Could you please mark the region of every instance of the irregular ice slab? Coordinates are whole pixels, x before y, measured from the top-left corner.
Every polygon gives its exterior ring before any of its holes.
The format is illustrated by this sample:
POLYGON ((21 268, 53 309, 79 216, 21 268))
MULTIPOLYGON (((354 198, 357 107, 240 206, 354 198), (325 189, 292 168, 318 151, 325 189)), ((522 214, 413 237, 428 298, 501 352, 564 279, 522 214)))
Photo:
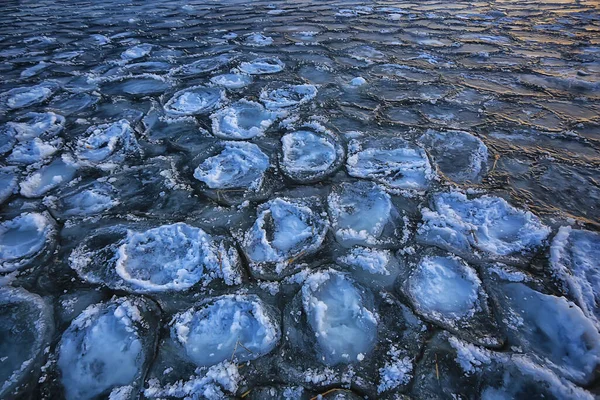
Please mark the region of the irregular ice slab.
POLYGON ((400 267, 399 263, 390 250, 373 249, 366 247, 353 247, 344 255, 338 258, 337 261, 340 265, 344 265, 350 268, 352 272, 352 276, 358 281, 368 286, 390 287, 395 281, 400 272, 400 267))
POLYGON ((12 150, 16 142, 16 138, 14 137, 14 133, 8 129, 6 124, 0 127, 0 155, 6 154, 12 150))
POLYGON ((235 357, 240 362, 256 359, 270 352, 279 342, 281 335, 279 316, 275 309, 268 306, 258 297, 254 295, 227 295, 211 299, 208 303, 196 308, 192 308, 175 316, 171 322, 171 338, 182 346, 190 360, 198 366, 210 366, 235 357))
POLYGON ((14 168, 10 167, 0 168, 0 205, 5 201, 14 193, 17 186, 18 179, 17 172, 14 168))
POLYGON ((550 266, 555 276, 562 282, 569 297, 581 308, 585 315, 596 323, 600 328, 600 233, 584 230, 574 230, 570 227, 562 226, 554 238, 550 250, 550 266))
POLYGON ((343 148, 333 133, 323 128, 319 129, 307 130, 300 130, 288 133, 282 137, 282 156, 280 160, 280 167, 283 173, 292 180, 303 183, 306 183, 320 180, 334 173, 337 168, 342 164, 344 153, 343 148))
POLYGON ((57 158, 49 164, 32 173, 28 176, 19 184, 20 188, 20 194, 25 197, 30 198, 41 197, 51 190, 63 184, 70 182, 75 176, 77 169, 72 160, 64 156, 57 158))
POLYGON ((184 65, 172 71, 172 74, 178 76, 190 76, 206 74, 215 70, 223 68, 234 60, 236 56, 232 55, 223 54, 218 56, 201 59, 194 62, 190 64, 184 65))
POLYGON ((466 195, 458 192, 436 194, 433 198, 432 209, 422 208, 423 222, 418 231, 418 238, 422 242, 440 247, 458 254, 472 257, 472 248, 483 251, 492 256, 506 256, 525 252, 538 246, 546 239, 550 231, 533 213, 513 208, 503 199, 486 195, 475 199, 469 200, 466 195))
POLYGON ((267 46, 273 44, 273 40, 272 38, 259 33, 251 33, 245 37, 244 44, 248 46, 256 47, 260 47, 267 46))
POLYGON ((439 131, 429 130, 418 140, 429 152, 433 158, 435 163, 445 176, 456 182, 475 181, 481 177, 487 162, 488 156, 488 150, 484 143, 478 138, 464 131, 439 131))
POLYGON ((257 191, 261 188, 264 176, 266 171, 270 166, 269 157, 263 153, 257 145, 250 143, 227 142, 220 153, 205 160, 198 166, 194 172, 194 177, 203 182, 211 189, 241 189, 257 191))
POLYGON ((69 258, 70 265, 82 279, 92 283, 101 283, 111 288, 137 293, 151 293, 186 290, 199 283, 206 285, 216 278, 224 279, 226 284, 231 285, 240 283, 239 260, 237 252, 220 237, 212 237, 201 229, 184 223, 176 223, 145 229, 141 228, 133 229, 126 225, 118 225, 114 227, 102 228, 83 241, 71 254, 69 258))
POLYGON ((261 104, 243 99, 242 99, 220 110, 211 115, 212 125, 212 131, 215 136, 225 139, 232 140, 236 140, 251 139, 259 136, 263 136, 265 132, 273 123, 279 114, 271 111, 267 111, 261 104))
POLYGON ((10 155, 5 160, 10 164, 28 165, 41 162, 41 161, 50 157, 56 153, 62 146, 62 140, 44 141, 39 138, 36 138, 18 143, 13 149, 10 155))
POLYGON ((253 80, 251 75, 230 73, 231 74, 224 74, 215 76, 210 79, 211 82, 216 85, 225 87, 227 89, 234 90, 243 88, 251 84, 253 80))
POLYGON ((196 86, 176 92, 170 100, 164 106, 166 113, 175 116, 183 116, 207 114, 220 107, 226 100, 225 94, 224 90, 214 87, 196 86))
POLYGON ((272 90, 265 89, 260 92, 260 99, 268 109, 277 109, 294 107, 308 102, 315 98, 317 93, 317 89, 316 86, 308 84, 295 85, 285 84, 280 87, 272 90))
POLYGON ((39 113, 31 112, 32 113, 27 113, 13 121, 6 123, 4 128, 12 136, 21 141, 42 137, 43 138, 50 138, 55 136, 61 132, 64 128, 65 123, 65 119, 63 116, 50 112, 39 113))
MULTIPOLYGON (((277 267, 278 272, 298 257, 314 253, 321 246, 328 228, 328 224, 313 208, 309 201, 294 199, 276 198, 268 202, 260 205, 257 210, 257 218, 251 228, 245 233, 242 244, 245 253, 250 262, 254 264, 275 263, 279 264, 281 268, 277 267)), ((253 272, 257 274, 261 273, 259 266, 254 266, 253 272)))
POLYGON ((171 87, 171 82, 162 76, 146 73, 148 74, 133 75, 125 78, 119 77, 116 80, 104 86, 104 92, 107 94, 128 94, 134 96, 144 96, 159 95, 163 93, 171 87))
POLYGON ((53 250, 55 242, 56 230, 56 225, 53 219, 46 213, 24 213, 12 219, 0 223, 0 273, 14 271, 30 264, 37 258, 53 250))
POLYGON ((112 169, 116 167, 122 162, 125 155, 130 154, 138 153, 140 149, 132 127, 127 120, 123 119, 114 123, 98 125, 88 128, 84 134, 77 139, 75 154, 79 161, 84 165, 94 165, 104 169, 112 169))
POLYGON ((331 269, 311 274, 302 285, 302 305, 311 330, 315 334, 318 358, 326 365, 334 365, 342 363, 351 363, 359 361, 373 350, 377 339, 377 329, 378 323, 376 315, 373 309, 372 301, 367 298, 364 291, 350 278, 345 274, 331 269))
POLYGON ((263 58, 257 58, 250 62, 244 62, 240 63, 239 70, 246 74, 254 75, 271 74, 280 72, 284 69, 285 65, 282 61, 275 57, 267 57, 263 58))
POLYGON ((120 203, 114 196, 114 188, 109 183, 94 183, 85 187, 79 187, 66 193, 61 195, 57 202, 57 207, 62 218, 78 216, 83 217, 97 214, 110 209, 120 203))
POLYGON ((567 378, 579 384, 588 384, 593 380, 600 362, 600 334, 591 320, 586 317, 579 307, 561 297, 557 297, 540 293, 521 283, 507 283, 498 288, 499 313, 510 342, 520 347, 523 352, 532 353, 540 357, 548 366, 567 378))
POLYGON ((435 176, 425 151, 421 148, 400 138, 368 138, 366 139, 355 139, 350 142, 348 149, 349 153, 347 161, 347 168, 350 175, 358 178, 371 179, 387 186, 392 189, 423 191, 427 189, 430 182, 435 176))
POLYGON ((43 361, 43 352, 50 341, 53 329, 52 312, 50 307, 37 295, 28 292, 20 288, 0 287, 0 339, 0 361, 0 398, 20 398, 19 394, 24 387, 33 382, 37 382, 37 375, 43 361))
POLYGON ((149 54, 153 47, 151 44, 141 44, 132 47, 122 53, 121 56, 122 59, 127 61, 144 57, 149 54))
POLYGON ((440 322, 444 324, 449 322, 452 324, 456 321, 471 318, 480 307, 479 296, 481 289, 481 283, 475 271, 461 259, 455 256, 449 255, 444 257, 440 256, 427 256, 422 258, 416 267, 410 274, 405 286, 406 295, 411 299, 416 311, 428 319, 440 322))
POLYGON ((374 245, 388 241, 383 234, 387 227, 393 224, 392 217, 396 212, 391 201, 390 195, 380 186, 371 182, 360 181, 353 183, 344 183, 334 186, 328 198, 328 210, 337 241, 345 246, 360 245, 374 245))
POLYGON ((92 399, 100 396, 107 397, 112 392, 117 393, 129 385, 134 392, 140 389, 145 372, 152 357, 156 341, 158 319, 153 315, 157 307, 144 298, 116 298, 108 302, 90 306, 75 319, 63 334, 59 344, 57 365, 61 373, 61 381, 67 399, 92 399))
POLYGON ((42 103, 51 97, 59 88, 58 84, 51 82, 44 82, 35 86, 16 88, 0 94, 0 105, 12 110, 19 109, 42 103))

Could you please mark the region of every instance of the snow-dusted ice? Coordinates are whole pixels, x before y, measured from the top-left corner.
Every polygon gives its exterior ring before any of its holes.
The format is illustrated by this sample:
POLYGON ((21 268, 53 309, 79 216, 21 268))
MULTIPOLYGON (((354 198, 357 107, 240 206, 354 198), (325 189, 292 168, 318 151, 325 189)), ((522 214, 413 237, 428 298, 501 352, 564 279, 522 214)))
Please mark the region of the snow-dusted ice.
POLYGON ((92 399, 101 396, 114 396, 128 394, 118 398, 131 399, 136 397, 153 354, 158 332, 157 306, 150 301, 142 298, 124 298, 114 298, 108 302, 89 306, 74 320, 63 334, 58 346, 57 365, 60 371, 60 380, 63 386, 65 399, 92 399))
POLYGON ((219 110, 211 115, 212 125, 212 133, 219 138, 230 140, 241 140, 250 139, 264 135, 266 130, 273 124, 278 116, 278 113, 267 110, 259 103, 242 99, 224 108, 219 110))
POLYGON ((516 255, 532 250, 541 245, 550 233, 550 229, 541 222, 539 218, 532 213, 514 208, 502 198, 484 195, 470 199, 465 194, 457 192, 435 194, 431 203, 431 208, 422 208, 423 222, 418 231, 418 236, 420 241, 443 248, 461 255, 473 257, 473 250, 483 252, 483 256, 498 257, 516 255))
POLYGON ((223 280, 226 284, 231 285, 240 283, 239 257, 236 250, 221 237, 213 237, 200 228, 183 223, 176 223, 143 229, 122 225, 101 229, 77 247, 71 254, 69 258, 70 265, 81 278, 89 282, 135 293, 156 293, 168 291, 185 291, 198 284, 207 285, 215 279, 223 280))
POLYGON ((215 87, 195 86, 176 92, 166 103, 164 107, 168 115, 176 116, 184 116, 208 114, 216 109, 226 102, 225 94, 223 90, 215 87))
POLYGON ((400 272, 401 267, 399 262, 390 250, 355 246, 350 249, 343 255, 337 258, 337 263, 350 269, 354 278, 361 283, 367 286, 391 287, 394 283, 400 272))
POLYGON ((208 300, 206 304, 192 308, 176 315, 170 323, 170 331, 172 339, 180 345, 189 359, 198 366, 210 366, 231 359, 235 359, 239 362, 256 359, 272 351, 278 343, 281 336, 278 313, 255 295, 227 295, 208 300))
POLYGON ((330 131, 320 126, 316 126, 312 129, 308 128, 290 132, 285 134, 281 139, 282 145, 282 154, 279 165, 283 173, 291 179, 298 182, 305 183, 321 180, 334 173, 336 169, 343 163, 344 150, 337 137, 330 131))
POLYGON ((267 57, 263 58, 257 58, 251 61, 244 62, 240 63, 239 68, 240 71, 246 74, 254 75, 258 75, 271 74, 281 72, 285 68, 285 64, 279 58, 275 57, 267 57))
POLYGON ((262 90, 260 94, 260 99, 268 109, 282 109, 295 107, 310 102, 317 94, 317 90, 316 86, 309 84, 302 84, 296 85, 288 84, 284 84, 280 86, 272 89, 268 88, 262 90))
POLYGON ((225 74, 213 76, 210 80, 213 84, 224 87, 230 90, 238 90, 243 88, 251 84, 253 80, 251 75, 230 73, 229 74, 225 74))
POLYGON ((77 166, 72 158, 64 155, 55 159, 49 164, 44 166, 28 175, 19 183, 21 195, 27 198, 34 198, 43 196, 52 190, 62 185, 69 183, 75 176, 77 172, 77 166))
POLYGON ((225 67, 235 59, 234 55, 223 54, 213 57, 204 58, 182 66, 171 71, 171 74, 175 76, 191 76, 207 74, 225 67))
POLYGON ((30 140, 36 138, 51 138, 57 135, 64 129, 65 123, 65 117, 52 112, 36 113, 38 112, 29 112, 13 121, 7 122, 0 130, 0 131, 13 137, 20 141, 30 140))
POLYGON ((18 179, 15 168, 8 167, 0 168, 0 205, 6 201, 15 191, 17 187, 18 179))
POLYGON ((592 231, 572 229, 571 227, 566 226, 560 228, 553 240, 550 249, 550 266, 554 275, 563 285, 567 295, 580 307, 586 316, 594 321, 596 325, 600 327, 600 234, 592 231))
POLYGON ((0 273, 13 271, 27 266, 37 259, 42 262, 54 249, 56 242, 57 227, 55 222, 48 213, 42 213, 28 212, 19 215, 11 219, 0 222, 0 273))
POLYGON ((348 146, 347 170, 350 175, 359 178, 370 179, 383 184, 393 190, 423 191, 428 189, 431 181, 435 176, 428 159, 427 155, 423 149, 402 139, 390 137, 372 137, 364 139, 353 139, 348 146))
POLYGON ((58 84, 54 82, 44 82, 34 86, 16 88, 0 94, 0 109, 16 110, 36 105, 44 102, 50 98, 59 88, 58 84))
POLYGON ((265 173, 270 166, 269 157, 256 145, 252 143, 234 142, 225 142, 221 151, 216 155, 206 158, 194 171, 194 178, 204 183, 211 189, 223 190, 232 189, 239 189, 253 191, 259 191, 263 183, 265 173))

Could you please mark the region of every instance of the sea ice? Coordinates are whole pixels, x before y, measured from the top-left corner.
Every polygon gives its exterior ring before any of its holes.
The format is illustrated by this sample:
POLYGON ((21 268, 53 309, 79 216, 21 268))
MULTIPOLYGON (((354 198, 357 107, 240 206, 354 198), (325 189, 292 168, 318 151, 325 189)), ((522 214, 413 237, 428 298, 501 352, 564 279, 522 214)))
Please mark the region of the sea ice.
POLYGON ((28 292, 22 288, 0 287, 0 398, 12 399, 20 398, 31 385, 36 383, 43 363, 44 353, 52 337, 54 326, 51 307, 39 296, 28 292))
POLYGON ((58 355, 57 364, 61 374, 60 379, 64 389, 66 399, 93 399, 103 395, 112 398, 122 391, 129 392, 129 396, 119 397, 124 399, 137 397, 137 393, 141 388, 146 371, 152 358, 158 335, 158 307, 145 298, 115 298, 108 302, 89 306, 75 319, 63 334, 57 348, 58 355), (127 391, 129 385, 132 390, 127 391))
POLYGON ((273 308, 267 305, 255 295, 226 295, 209 300, 200 306, 192 308, 174 316, 170 324, 171 328, 171 338, 181 346, 191 361, 198 366, 211 366, 226 360, 234 358, 239 362, 256 359, 272 351, 279 342, 281 334, 279 313, 273 308))
POLYGON ((308 84, 293 85, 291 84, 284 84, 276 88, 272 89, 267 88, 262 90, 260 94, 260 99, 268 109, 278 109, 295 107, 308 102, 315 98, 317 91, 316 86, 308 84))
POLYGON ((378 138, 354 139, 348 145, 347 169, 350 175, 359 178, 370 179, 383 184, 394 190, 402 190, 423 191, 428 188, 431 180, 436 176, 431 167, 427 155, 423 149, 400 138, 382 137, 378 138))
POLYGON ((353 247, 346 253, 336 259, 337 263, 348 268, 355 279, 366 286, 374 287, 391 287, 394 283, 400 272, 400 266, 399 262, 390 250, 380 249, 376 249, 365 247, 353 247))
POLYGON ((203 75, 223 68, 230 64, 236 57, 231 54, 223 54, 217 56, 201 59, 189 64, 177 68, 172 71, 171 74, 177 76, 190 76, 203 75))
POLYGON ((282 171, 287 177, 297 182, 304 183, 308 183, 321 180, 333 174, 338 167, 343 163, 344 157, 344 150, 338 138, 330 131, 320 126, 317 126, 312 129, 308 128, 295 131, 286 134, 281 138, 282 146, 282 154, 279 164, 282 171))
POLYGON ((15 145, 11 153, 6 159, 7 163, 15 165, 27 165, 39 163, 57 153, 62 146, 62 140, 58 139, 50 141, 44 141, 39 138, 35 138, 20 142, 15 145))
POLYGON ((126 61, 137 59, 147 56, 149 54, 153 47, 151 44, 139 44, 128 49, 121 54, 121 58, 126 61))
POLYGON ((269 157, 261 151, 259 147, 253 143, 233 142, 225 142, 222 149, 219 153, 204 160, 194 171, 194 178, 204 183, 211 189, 223 190, 232 189, 240 189, 254 191, 260 190, 262 185, 265 173, 270 166, 269 157))
POLYGON ((542 224, 538 217, 530 212, 517 209, 508 204, 504 199, 486 195, 472 199, 459 192, 451 192, 434 194, 430 209, 422 208, 423 223, 418 229, 418 239, 422 242, 440 247, 466 257, 473 257, 472 249, 480 250, 493 257, 515 255, 519 253, 524 253, 541 245, 550 232, 549 228, 542 224))
POLYGON ((244 44, 248 46, 257 47, 262 47, 267 46, 273 44, 273 40, 272 38, 259 33, 251 33, 245 37, 244 44))
POLYGON ((241 89, 251 84, 253 80, 251 75, 243 74, 229 73, 215 76, 210 79, 211 82, 216 85, 225 87, 227 89, 232 90, 236 90, 241 89))
POLYGON ((278 116, 275 112, 265 110, 261 104, 243 99, 242 99, 218 111, 211 115, 212 125, 212 131, 214 135, 220 138, 230 140, 241 140, 250 139, 264 135, 266 130, 270 127, 278 116))
POLYGON ((32 264, 36 260, 42 260, 51 254, 56 243, 56 237, 57 230, 55 222, 48 213, 42 213, 26 212, 12 219, 0 222, 0 273, 10 272, 32 264))
POLYGON ((76 176, 77 168, 70 157, 63 155, 62 157, 58 157, 49 164, 30 174, 19 183, 21 195, 28 198, 42 197, 48 192, 57 187, 71 181, 76 176))
POLYGON ((38 112, 31 112, 19 117, 16 120, 8 122, 0 130, 6 132, 20 141, 30 140, 36 138, 52 138, 58 134, 64 129, 65 123, 65 119, 63 116, 50 112, 36 113, 38 112))
POLYGON ((257 58, 249 62, 244 62, 240 63, 239 68, 240 71, 246 74, 255 75, 271 74, 280 72, 285 68, 285 64, 282 61, 275 57, 265 57, 263 58, 257 58))
POLYGON ((110 209, 119 204, 119 200, 117 200, 114 194, 115 190, 113 186, 107 183, 95 182, 84 186, 79 186, 73 189, 68 189, 66 193, 61 193, 55 202, 52 212, 57 212, 61 218, 78 217, 84 217, 99 214, 110 209))
POLYGON ((221 106, 227 99, 226 99, 224 90, 215 87, 195 86, 176 92, 164 106, 166 113, 175 116, 184 116, 208 114, 221 106))
POLYGON ((42 103, 49 99, 59 88, 59 84, 52 82, 44 82, 35 86, 15 88, 0 94, 0 109, 5 107, 10 110, 14 110, 24 108, 42 103))
POLYGON ((15 191, 17 187, 18 179, 17 172, 14 167, 0 167, 0 205, 4 203, 15 191))

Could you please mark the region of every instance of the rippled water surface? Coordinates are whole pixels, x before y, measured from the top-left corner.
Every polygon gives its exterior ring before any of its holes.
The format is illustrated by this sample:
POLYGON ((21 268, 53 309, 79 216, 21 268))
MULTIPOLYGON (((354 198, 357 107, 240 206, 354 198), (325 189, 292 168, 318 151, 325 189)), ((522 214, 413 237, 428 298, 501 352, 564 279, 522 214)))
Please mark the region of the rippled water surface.
POLYGON ((311 399, 320 394, 327 399, 535 398, 590 399, 599 392, 600 332, 600 2, 593 0, 458 2, 253 1, 5 1, 0 4, 0 398, 92 399, 187 398, 311 399))

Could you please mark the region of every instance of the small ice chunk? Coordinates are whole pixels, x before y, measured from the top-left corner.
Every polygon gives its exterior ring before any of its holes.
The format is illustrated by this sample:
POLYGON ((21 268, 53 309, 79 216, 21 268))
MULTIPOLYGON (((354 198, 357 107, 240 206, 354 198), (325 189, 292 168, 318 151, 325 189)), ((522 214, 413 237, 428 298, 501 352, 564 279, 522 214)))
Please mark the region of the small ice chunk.
POLYGON ((28 165, 38 163, 54 155, 62 146, 62 140, 44 141, 39 138, 35 138, 18 143, 13 149, 11 153, 5 160, 10 164, 28 165))
POLYGON ((227 142, 221 152, 214 156, 208 158, 199 165, 194 172, 194 177, 203 182, 211 189, 241 189, 257 191, 261 188, 265 172, 270 166, 269 157, 263 153, 257 145, 251 143, 227 142))
POLYGON ((280 166, 283 173, 291 179, 298 182, 305 183, 320 180, 332 174, 343 161, 344 152, 342 147, 333 133, 323 128, 319 130, 300 130, 288 133, 282 137, 282 156, 280 162, 280 166))
POLYGON ((471 247, 483 251, 493 256, 505 256, 528 251, 541 245, 550 232, 549 228, 541 223, 538 217, 531 213, 514 208, 503 199, 486 195, 469 200, 466 195, 459 192, 437 193, 433 198, 431 209, 422 208, 423 222, 418 231, 418 237, 420 241, 466 256, 472 253, 471 247))
POLYGON ((216 85, 225 87, 226 89, 233 90, 241 89, 251 84, 253 80, 251 75, 230 73, 215 76, 210 79, 211 82, 216 85))
POLYGON ((270 74, 277 73, 281 71, 285 68, 285 64, 278 58, 274 57, 266 57, 262 58, 257 58, 252 61, 248 62, 244 62, 240 63, 239 70, 245 74, 256 75, 270 74))
POLYGON ((180 344, 191 361, 199 366, 211 366, 232 358, 236 358, 240 362, 256 359, 272 351, 279 342, 281 335, 279 323, 279 316, 275 309, 265 304, 257 295, 226 295, 209 300, 206 304, 199 307, 195 307, 174 316, 170 324, 171 328, 171 337, 176 343, 180 344))
POLYGON ((93 399, 103 395, 107 396, 112 390, 125 386, 140 387, 153 353, 156 340, 158 319, 153 315, 156 308, 149 301, 142 298, 125 298, 114 298, 109 302, 90 306, 83 311, 71 324, 63 334, 58 346, 58 354, 57 365, 61 373, 61 382, 65 390, 65 399, 93 399))
POLYGON ((130 48, 122 53, 121 56, 122 59, 127 61, 144 57, 149 54, 153 47, 151 44, 140 44, 130 48))
POLYGON ((82 217, 86 216, 99 214, 116 206, 119 202, 113 195, 114 188, 110 184, 104 183, 97 183, 84 187, 78 187, 75 191, 62 195, 58 200, 60 207, 62 217, 69 217, 78 216, 82 217))
POLYGON ((121 162, 126 154, 131 154, 138 153, 140 149, 132 127, 127 120, 123 119, 114 123, 98 125, 88 128, 84 134, 78 138, 76 143, 75 154, 81 164, 98 166, 102 169, 113 169, 121 162))
POLYGON ((58 84, 51 82, 44 82, 35 86, 15 88, 1 94, 0 95, 0 104, 12 110, 24 108, 42 103, 50 98, 59 88, 58 84))
POLYGON ((317 93, 317 89, 316 86, 309 84, 294 85, 290 84, 284 84, 277 88, 271 90, 267 89, 263 89, 260 94, 260 99, 268 109, 277 109, 295 107, 308 102, 315 98, 317 93))
POLYGON ((363 85, 367 83, 366 79, 365 79, 362 77, 355 77, 350 81, 350 85, 353 86, 358 87, 363 85))
POLYGON ((4 203, 15 191, 17 186, 18 180, 17 173, 13 167, 0 167, 0 205, 4 203))
POLYGON ((400 267, 399 263, 390 250, 376 249, 365 247, 353 247, 345 254, 336 260, 341 265, 345 265, 351 269, 353 277, 360 282, 368 286, 391 287, 395 281, 400 272, 400 267))
POLYGON ((267 46, 273 44, 273 39, 260 33, 250 33, 252 34, 248 34, 245 38, 244 44, 248 46, 257 47, 262 47, 267 46))
POLYGON ((182 76, 190 76, 201 75, 209 73, 225 67, 235 59, 235 56, 230 54, 222 54, 217 56, 201 59, 189 64, 180 67, 172 71, 171 75, 182 76))
POLYGON ((232 140, 238 140, 251 139, 259 136, 263 136, 265 132, 273 123, 277 117, 277 113, 271 111, 267 111, 261 104, 243 99, 242 99, 227 107, 219 110, 211 115, 212 125, 212 131, 215 136, 225 139, 232 140))
POLYGON ((55 223, 48 213, 24 213, 12 219, 4 221, 0 224, 0 273, 10 272, 21 268, 29 264, 44 252, 53 248, 56 232, 57 232, 55 223))
POLYGON ((461 131, 440 131, 428 130, 419 140, 428 150, 432 156, 436 165, 438 166, 445 176, 456 182, 475 181, 481 177, 487 163, 488 155, 488 151, 486 145, 478 138, 467 132, 461 131))
POLYGON ((25 114, 14 121, 9 122, 5 124, 5 128, 10 135, 21 141, 30 140, 36 138, 51 138, 57 135, 64 129, 65 123, 65 119, 63 116, 50 112, 39 113, 33 112, 25 114))
POLYGON ((372 302, 355 282, 345 274, 330 269, 311 274, 304 283, 301 290, 303 310, 306 314, 310 328, 316 337, 316 352, 320 360, 327 365, 332 365, 352 363, 358 361, 359 354, 368 355, 373 349, 376 343, 378 322, 376 314, 373 310, 372 302))
POLYGON ((164 106, 166 113, 175 116, 184 116, 208 114, 221 106, 226 100, 225 94, 224 90, 215 87, 195 86, 175 93, 171 99, 164 106))
MULTIPOLYGON (((321 246, 328 228, 328 223, 313 208, 308 198, 303 200, 280 198, 276 198, 259 206, 257 210, 257 217, 253 225, 245 234, 242 242, 242 246, 250 262, 254 264, 273 263, 285 265, 292 262, 295 258, 313 253, 321 246)), ((254 272, 259 274, 260 268, 255 268, 254 272)))
POLYGON ((575 230, 570 227, 562 226, 554 238, 550 250, 550 266, 555 277, 562 282, 568 295, 582 310, 587 317, 592 319, 600 328, 600 233, 584 230, 575 230))
POLYGON ((348 173, 356 178, 370 179, 383 184, 392 189, 423 191, 429 187, 429 183, 435 176, 425 151, 421 148, 400 138, 378 138, 356 139, 352 140, 349 145, 347 164, 348 173))
POLYGON ((346 246, 359 245, 373 245, 387 241, 383 234, 386 227, 393 223, 392 217, 395 212, 390 195, 380 186, 371 182, 360 181, 353 183, 342 183, 334 187, 328 198, 328 210, 337 241, 346 246))
POLYGON ((9 399, 27 397, 22 391, 36 381, 43 362, 44 351, 49 344, 53 332, 54 326, 51 307, 39 296, 20 288, 0 287, 0 339, 0 390, 0 398, 9 399))
POLYGON ((20 75, 21 78, 29 78, 34 76, 38 74, 42 71, 47 68, 53 64, 42 61, 37 64, 23 70, 20 75))
POLYGON ((529 354, 535 354, 549 367, 574 382, 584 385, 590 383, 596 375, 600 361, 600 334, 592 321, 587 318, 579 307, 568 301, 563 297, 556 297, 538 292, 521 283, 507 283, 497 288, 499 305, 498 310, 505 330, 510 342, 520 347, 529 354))
POLYGON ((19 184, 20 188, 20 194, 25 197, 30 198, 41 197, 51 190, 59 186, 70 182, 75 176, 77 169, 71 160, 67 156, 57 158, 49 164, 30 174, 19 184))

